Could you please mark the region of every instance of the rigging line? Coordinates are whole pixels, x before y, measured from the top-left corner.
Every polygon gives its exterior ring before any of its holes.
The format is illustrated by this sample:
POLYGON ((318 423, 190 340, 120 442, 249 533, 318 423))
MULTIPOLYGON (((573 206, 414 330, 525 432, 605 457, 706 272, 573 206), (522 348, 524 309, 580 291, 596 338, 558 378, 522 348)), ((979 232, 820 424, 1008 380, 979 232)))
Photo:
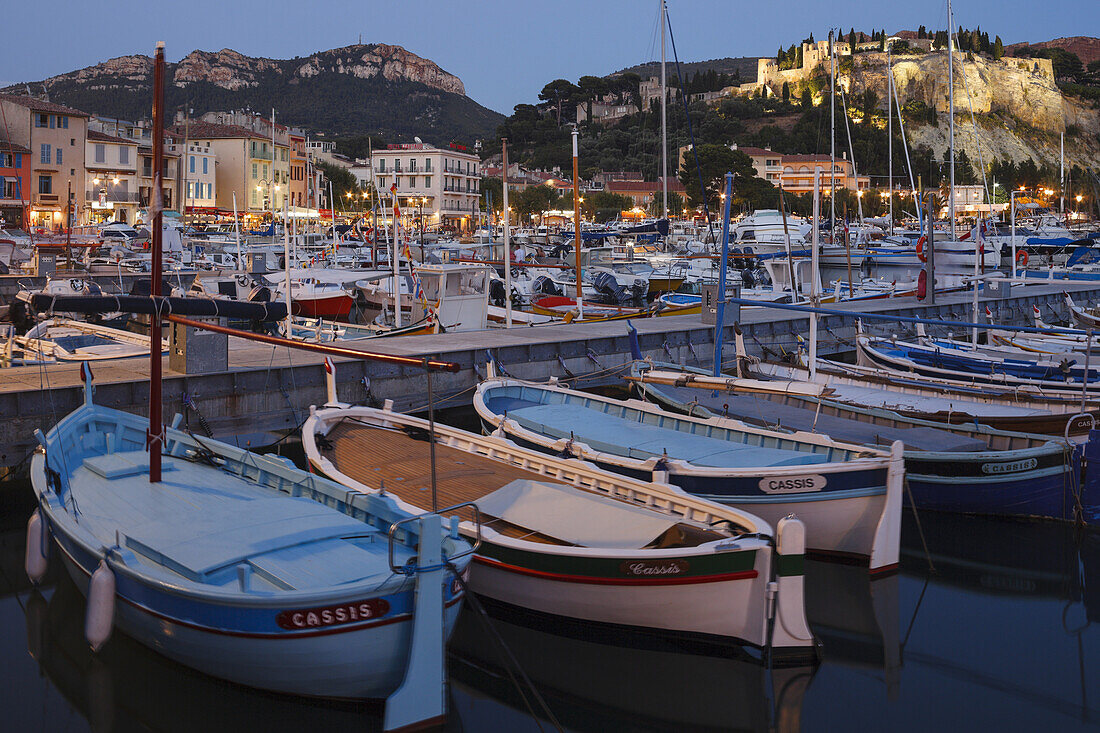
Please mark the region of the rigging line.
MULTIPOLYGON (((967 96, 968 104, 979 160, 979 167, 981 168, 983 181, 983 189, 992 205, 993 199, 992 192, 990 191, 988 179, 982 155, 982 147, 978 133, 978 129, 973 109, 973 103, 967 80, 965 74, 961 74, 967 96)), ((959 48, 959 43, 957 35, 953 32, 955 48, 959 48)), ((989 215, 992 216, 992 208, 989 215)))
MULTIPOLYGON (((691 118, 688 107, 687 96, 684 92, 685 86, 681 72, 679 59, 671 24, 670 15, 666 9, 665 16, 665 22, 668 27, 670 44, 672 48, 677 77, 681 92, 681 100, 683 104, 691 146, 692 154, 695 162, 706 223, 708 237, 712 234, 711 229, 712 225, 700 163, 698 156, 691 118)), ((667 94, 667 89, 662 91, 667 94)))

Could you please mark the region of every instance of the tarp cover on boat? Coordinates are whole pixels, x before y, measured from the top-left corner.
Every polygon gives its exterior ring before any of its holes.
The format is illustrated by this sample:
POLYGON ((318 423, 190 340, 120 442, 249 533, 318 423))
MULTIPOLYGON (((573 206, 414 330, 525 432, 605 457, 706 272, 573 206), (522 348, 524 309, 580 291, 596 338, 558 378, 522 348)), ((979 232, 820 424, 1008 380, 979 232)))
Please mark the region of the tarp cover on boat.
POLYGON ((640 548, 646 546, 670 528, 679 523, 676 519, 642 508, 559 484, 519 479, 475 501, 480 511, 508 522, 572 544, 590 547, 640 548))

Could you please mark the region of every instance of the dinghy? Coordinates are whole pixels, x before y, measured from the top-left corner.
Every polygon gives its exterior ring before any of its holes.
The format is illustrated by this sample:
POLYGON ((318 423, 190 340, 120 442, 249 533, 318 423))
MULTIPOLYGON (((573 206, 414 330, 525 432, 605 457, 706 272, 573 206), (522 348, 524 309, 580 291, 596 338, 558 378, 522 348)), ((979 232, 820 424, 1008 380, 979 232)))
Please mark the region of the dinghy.
MULTIPOLYGON (((148 356, 150 349, 150 340, 149 336, 82 321, 59 318, 53 318, 40 322, 22 336, 14 336, 14 341, 23 351, 26 357, 67 362, 87 362, 148 356)), ((168 340, 163 338, 161 345, 163 354, 168 352, 168 340)))
POLYGON ((591 633, 628 640, 656 636, 709 645, 760 647, 774 660, 801 663, 816 656, 805 616, 802 587, 803 524, 795 518, 782 518, 775 527, 752 514, 698 499, 665 484, 621 477, 578 462, 525 449, 499 437, 478 435, 383 409, 343 405, 335 401, 335 380, 329 373, 330 405, 312 411, 303 428, 303 444, 308 461, 319 471, 358 493, 388 497, 406 512, 422 512, 431 506, 433 491, 442 501, 477 505, 463 511, 462 534, 481 540, 468 585, 489 606, 532 625, 581 624, 591 633), (438 472, 429 470, 433 453, 438 472), (480 515, 480 532, 471 520, 480 515))
POLYGON ((473 404, 487 431, 551 454, 570 456, 631 477, 661 476, 691 495, 758 514, 770 523, 792 514, 806 523, 809 553, 866 564, 877 574, 896 569, 899 538, 902 482, 901 444, 887 451, 836 442, 825 436, 803 432, 781 433, 732 421, 678 416, 637 400, 623 401, 567 389, 554 383, 540 384, 493 378, 478 385, 473 404))

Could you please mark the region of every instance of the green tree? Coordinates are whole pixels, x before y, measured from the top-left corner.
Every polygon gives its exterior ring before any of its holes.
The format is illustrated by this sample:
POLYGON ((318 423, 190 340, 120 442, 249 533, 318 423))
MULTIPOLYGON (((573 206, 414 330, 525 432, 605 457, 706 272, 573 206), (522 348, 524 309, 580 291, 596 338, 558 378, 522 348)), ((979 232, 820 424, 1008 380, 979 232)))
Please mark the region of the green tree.
POLYGON ((783 103, 788 103, 790 100, 790 90, 789 83, 785 80, 782 86, 781 96, 783 103))
POLYGON ((550 104, 552 108, 556 108, 558 125, 560 126, 563 106, 575 101, 580 90, 572 83, 564 79, 555 79, 543 87, 538 96, 539 99, 550 104))
MULTIPOLYGON (((326 180, 332 183, 334 197, 341 202, 347 199, 347 194, 351 193, 353 198, 360 196, 362 192, 354 175, 344 168, 319 160, 316 165, 322 172, 326 180)), ((325 187, 327 192, 327 184, 325 187)))
POLYGON ((805 111, 805 109, 809 109, 812 105, 812 95, 810 90, 807 86, 803 86, 801 93, 801 105, 805 111))
POLYGON ((484 212, 491 202, 493 211, 498 213, 502 211, 503 201, 503 183, 501 178, 491 177, 481 177, 481 188, 482 194, 480 202, 480 207, 484 212))
POLYGON ((579 78, 578 83, 579 97, 586 105, 586 119, 591 120, 592 116, 592 105, 594 101, 607 92, 607 82, 601 77, 587 75, 579 78))
POLYGON ((719 200, 719 195, 724 184, 724 174, 732 171, 736 176, 735 191, 737 185, 742 185, 744 180, 756 177, 751 160, 745 153, 730 149, 727 145, 704 144, 696 146, 694 157, 689 153, 680 169, 678 177, 685 187, 689 204, 693 206, 701 205, 705 199, 708 206, 713 210, 719 200), (701 171, 704 190, 700 190, 699 177, 701 171), (698 172, 695 165, 695 155, 698 159, 698 172))
MULTIPOLYGON (((515 203, 511 205, 519 217, 519 221, 527 224, 532 214, 541 214, 541 212, 558 208, 561 198, 552 186, 544 185, 532 185, 515 194, 515 203)), ((510 205, 512 200, 510 196, 510 205)))
POLYGON ((993 45, 992 55, 994 59, 999 60, 1004 57, 1004 46, 1001 38, 998 34, 993 45))

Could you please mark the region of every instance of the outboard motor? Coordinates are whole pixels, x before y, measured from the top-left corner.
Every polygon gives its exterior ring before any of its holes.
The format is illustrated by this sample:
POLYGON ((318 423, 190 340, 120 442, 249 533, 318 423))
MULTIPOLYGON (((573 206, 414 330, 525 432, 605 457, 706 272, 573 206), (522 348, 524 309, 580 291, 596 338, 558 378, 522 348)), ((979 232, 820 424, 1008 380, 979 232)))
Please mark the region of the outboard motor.
POLYGON ((489 301, 493 306, 502 307, 506 305, 505 296, 505 286, 502 280, 494 278, 489 281, 489 301))
POLYGON ((620 285, 614 276, 607 272, 599 272, 594 275, 592 282, 593 286, 602 297, 613 303, 620 303, 629 297, 624 287, 620 285))
POLYGON ((645 299, 649 290, 649 281, 643 278, 636 278, 630 288, 630 293, 631 299, 640 301, 645 299))
POLYGON ((273 295, 272 291, 269 287, 262 285, 258 285, 251 290, 248 295, 247 301, 256 303, 263 302, 271 302, 273 295))
POLYGON ((758 286, 766 286, 771 284, 771 279, 766 269, 762 267, 759 267, 751 271, 752 278, 758 286))
POLYGON ((741 280, 744 288, 749 289, 753 288, 756 284, 752 274, 752 269, 745 269, 740 271, 741 280))
POLYGON ((535 293, 548 296, 561 296, 562 293, 559 287, 548 277, 544 275, 539 275, 532 284, 532 292, 535 293))

